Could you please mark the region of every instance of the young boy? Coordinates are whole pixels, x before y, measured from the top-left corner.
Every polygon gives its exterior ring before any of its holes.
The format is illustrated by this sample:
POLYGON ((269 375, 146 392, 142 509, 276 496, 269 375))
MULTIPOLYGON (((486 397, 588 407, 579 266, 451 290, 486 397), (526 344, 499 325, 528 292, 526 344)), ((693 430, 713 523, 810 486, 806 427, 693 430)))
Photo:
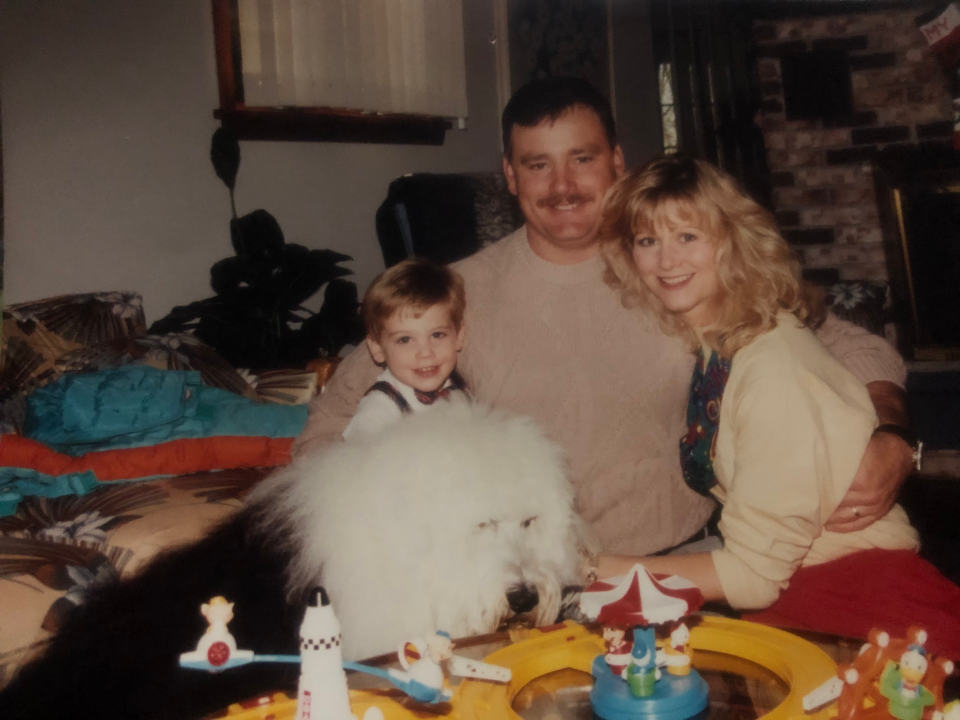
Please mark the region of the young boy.
POLYGON ((459 274, 448 268, 423 259, 405 260, 388 269, 376 278, 365 295, 361 310, 367 332, 366 342, 374 361, 387 367, 361 401, 355 415, 343 433, 345 439, 374 434, 410 413, 421 412, 439 399, 448 397, 451 391, 464 392, 464 384, 455 371, 458 354, 463 345, 463 319, 465 304, 463 281, 459 274))

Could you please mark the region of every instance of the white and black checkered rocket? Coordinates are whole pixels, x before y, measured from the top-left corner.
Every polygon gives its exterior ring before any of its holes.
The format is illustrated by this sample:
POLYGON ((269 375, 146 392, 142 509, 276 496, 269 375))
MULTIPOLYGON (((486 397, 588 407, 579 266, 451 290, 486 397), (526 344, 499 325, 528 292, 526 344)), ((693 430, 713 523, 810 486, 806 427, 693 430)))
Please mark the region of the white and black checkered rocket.
POLYGON ((355 720, 350 707, 345 673, 342 666, 341 637, 340 627, 326 592, 322 587, 314 587, 300 629, 301 674, 299 684, 296 720, 355 720))

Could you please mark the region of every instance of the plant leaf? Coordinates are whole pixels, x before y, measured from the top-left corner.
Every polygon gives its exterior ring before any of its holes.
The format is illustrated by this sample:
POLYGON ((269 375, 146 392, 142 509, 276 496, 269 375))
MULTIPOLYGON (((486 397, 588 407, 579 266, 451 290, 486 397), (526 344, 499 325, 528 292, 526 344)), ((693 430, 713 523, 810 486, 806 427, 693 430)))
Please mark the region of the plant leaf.
POLYGON ((214 132, 211 143, 210 157, 216 174, 232 193, 234 189, 240 162, 240 148, 238 139, 235 133, 231 130, 221 127, 214 132))
POLYGON ((239 257, 248 258, 257 262, 278 263, 285 245, 284 235, 276 219, 270 213, 263 209, 258 209, 231 222, 231 239, 235 252, 239 257))
POLYGON ((341 279, 333 279, 327 286, 324 292, 324 302, 318 313, 304 322, 301 330, 306 334, 316 333, 319 350, 326 355, 336 355, 346 344, 357 344, 364 338, 365 331, 359 312, 357 288, 354 282, 341 279))
POLYGON ((192 331, 196 325, 199 318, 208 313, 215 311, 222 303, 220 297, 212 297, 182 306, 175 306, 168 315, 154 322, 148 329, 148 334, 155 335, 164 335, 170 333, 180 333, 192 331))

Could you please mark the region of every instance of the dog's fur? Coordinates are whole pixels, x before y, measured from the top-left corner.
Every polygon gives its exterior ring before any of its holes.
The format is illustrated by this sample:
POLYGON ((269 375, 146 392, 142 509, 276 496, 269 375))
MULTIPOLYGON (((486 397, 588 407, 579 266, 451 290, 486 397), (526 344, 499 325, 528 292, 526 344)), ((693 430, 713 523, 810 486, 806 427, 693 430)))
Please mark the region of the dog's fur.
POLYGON ((66 626, 43 657, 25 668, 0 695, 0 717, 39 720, 62 717, 153 718, 193 718, 258 692, 296 684, 297 666, 252 665, 215 675, 178 668, 177 655, 193 648, 205 628, 199 605, 220 594, 235 603, 235 619, 229 624, 239 646, 260 653, 295 653, 304 591, 321 582, 327 587, 342 627, 345 659, 354 659, 395 650, 401 641, 445 629, 455 637, 493 631, 510 612, 506 594, 524 588, 536 589, 540 602, 532 613, 539 625, 555 621, 564 584, 575 584, 581 535, 560 452, 530 422, 461 403, 449 403, 404 420, 374 438, 346 443, 297 461, 259 485, 246 508, 202 542, 159 558, 133 579, 99 591, 66 626))

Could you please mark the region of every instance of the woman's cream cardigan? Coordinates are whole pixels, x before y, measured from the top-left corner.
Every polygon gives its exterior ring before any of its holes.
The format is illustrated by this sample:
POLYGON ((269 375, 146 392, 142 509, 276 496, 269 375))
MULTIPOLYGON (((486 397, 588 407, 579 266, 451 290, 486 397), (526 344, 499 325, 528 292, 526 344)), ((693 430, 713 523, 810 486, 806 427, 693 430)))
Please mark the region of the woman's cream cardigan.
POLYGON ((712 555, 727 601, 735 608, 763 608, 774 602, 798 566, 815 565, 865 548, 918 549, 918 537, 899 504, 880 520, 856 533, 825 532, 823 525, 848 491, 877 420, 868 392, 793 315, 783 313, 778 319, 778 327, 754 340, 735 354, 722 401, 714 464, 718 482, 713 492, 724 505, 720 525, 726 546, 712 555))

